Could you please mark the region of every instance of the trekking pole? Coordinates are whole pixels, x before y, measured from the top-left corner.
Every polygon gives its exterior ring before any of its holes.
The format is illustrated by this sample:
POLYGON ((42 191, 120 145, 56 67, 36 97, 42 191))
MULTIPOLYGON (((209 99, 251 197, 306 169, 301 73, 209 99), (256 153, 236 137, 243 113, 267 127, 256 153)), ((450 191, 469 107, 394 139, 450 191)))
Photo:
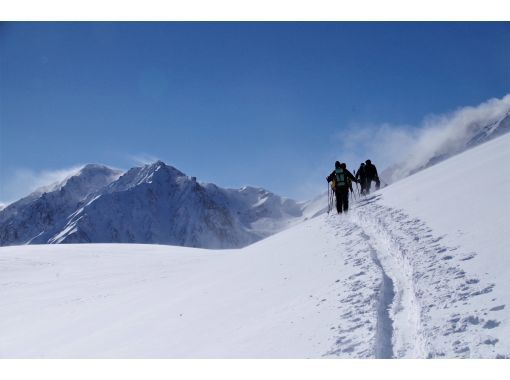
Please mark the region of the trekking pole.
POLYGON ((327 187, 328 185, 328 215, 331 211, 333 206, 332 199, 333 195, 332 194, 332 190, 330 185, 328 181, 327 187))
POLYGON ((331 212, 333 207, 333 203, 332 199, 333 197, 333 193, 331 188, 328 189, 329 193, 329 212, 331 212))
POLYGON ((333 187, 331 187, 331 205, 330 210, 333 211, 335 200, 335 195, 333 187))
POLYGON ((329 182, 327 183, 328 191, 328 215, 330 211, 330 189, 329 182))
POLYGON ((330 191, 331 196, 331 200, 330 203, 331 201, 330 205, 331 203, 330 209, 332 212, 334 205, 334 192, 332 187, 330 191))

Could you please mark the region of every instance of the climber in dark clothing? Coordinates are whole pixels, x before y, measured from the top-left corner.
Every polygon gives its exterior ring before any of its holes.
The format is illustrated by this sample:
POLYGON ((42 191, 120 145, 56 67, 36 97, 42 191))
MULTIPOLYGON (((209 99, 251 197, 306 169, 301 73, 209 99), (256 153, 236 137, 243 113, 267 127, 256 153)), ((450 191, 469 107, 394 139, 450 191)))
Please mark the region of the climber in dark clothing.
POLYGON ((371 162, 371 160, 366 160, 364 168, 365 169, 366 179, 366 194, 370 193, 371 182, 374 181, 376 182, 376 189, 377 191, 380 187, 380 182, 377 171, 376 167, 371 162))
POLYGON ((336 200, 336 207, 338 213, 342 213, 342 209, 345 213, 348 210, 349 188, 347 179, 350 179, 355 182, 358 182, 354 176, 347 170, 345 164, 341 164, 337 160, 335 163, 335 169, 327 178, 328 183, 333 181, 336 200))
MULTIPOLYGON (((352 182, 352 181, 348 176, 347 179, 347 185, 350 192, 353 193, 352 182)), ((347 167, 346 169, 346 165, 345 163, 341 163, 340 168, 345 169, 346 171, 347 167)))
POLYGON ((366 188, 366 180, 365 163, 361 163, 359 168, 357 172, 356 173, 356 178, 360 184, 361 190, 361 194, 365 194, 366 188))

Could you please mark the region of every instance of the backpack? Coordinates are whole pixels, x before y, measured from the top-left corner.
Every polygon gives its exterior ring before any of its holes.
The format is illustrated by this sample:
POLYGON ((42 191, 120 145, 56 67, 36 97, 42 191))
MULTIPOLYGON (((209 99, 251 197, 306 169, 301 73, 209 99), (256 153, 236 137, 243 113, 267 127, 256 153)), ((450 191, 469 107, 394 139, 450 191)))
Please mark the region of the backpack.
POLYGON ((347 185, 346 176, 344 171, 342 168, 338 168, 334 170, 336 171, 335 172, 336 186, 340 187, 341 186, 345 186, 347 185))
POLYGON ((334 191, 336 188, 336 178, 333 178, 331 182, 331 189, 334 191))

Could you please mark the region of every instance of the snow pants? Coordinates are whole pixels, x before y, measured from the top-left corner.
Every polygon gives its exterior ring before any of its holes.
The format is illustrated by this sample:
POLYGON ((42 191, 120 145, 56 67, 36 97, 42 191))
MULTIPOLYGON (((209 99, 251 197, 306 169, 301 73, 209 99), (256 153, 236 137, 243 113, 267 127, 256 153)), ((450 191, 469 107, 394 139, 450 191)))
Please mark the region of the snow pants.
POLYGON ((376 176, 375 178, 367 178, 366 181, 366 194, 369 194, 371 189, 372 181, 375 181, 376 183, 376 191, 379 187, 379 181, 376 176))
POLYGON ((360 191, 363 195, 365 193, 367 186, 367 179, 364 177, 360 177, 359 180, 360 187, 360 191))
POLYGON ((343 211, 347 211, 348 209, 349 193, 349 188, 346 186, 342 186, 340 187, 336 187, 335 191, 337 212, 340 213, 343 211))
POLYGON ((378 190, 380 186, 380 183, 378 178, 376 177, 371 179, 367 178, 366 183, 366 194, 369 194, 372 182, 373 181, 377 182, 376 183, 376 190, 378 190))

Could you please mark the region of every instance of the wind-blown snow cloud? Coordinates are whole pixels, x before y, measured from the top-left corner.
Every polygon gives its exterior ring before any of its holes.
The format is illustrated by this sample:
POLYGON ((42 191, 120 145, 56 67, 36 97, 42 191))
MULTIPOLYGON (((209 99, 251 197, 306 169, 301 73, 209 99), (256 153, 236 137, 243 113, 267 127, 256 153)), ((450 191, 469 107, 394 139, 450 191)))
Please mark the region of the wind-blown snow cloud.
POLYGON ((15 170, 10 181, 4 183, 2 187, 3 196, 7 198, 10 202, 15 201, 25 196, 38 189, 63 181, 64 179, 77 172, 84 166, 82 165, 78 165, 72 167, 55 170, 43 170, 39 171, 23 168, 15 170))
POLYGON ((510 93, 500 99, 493 98, 477 106, 462 107, 450 113, 441 115, 429 115, 417 126, 401 126, 388 124, 376 125, 356 125, 336 136, 342 153, 341 159, 347 162, 361 162, 367 159, 373 160, 381 169, 398 164, 388 181, 396 180, 404 177, 427 164, 432 158, 454 152, 463 147, 473 136, 477 128, 501 120, 510 110, 510 93))
POLYGON ((129 156, 129 159, 135 163, 137 165, 144 165, 151 164, 159 160, 160 159, 156 157, 148 154, 142 154, 144 153, 140 154, 134 155, 129 156))

